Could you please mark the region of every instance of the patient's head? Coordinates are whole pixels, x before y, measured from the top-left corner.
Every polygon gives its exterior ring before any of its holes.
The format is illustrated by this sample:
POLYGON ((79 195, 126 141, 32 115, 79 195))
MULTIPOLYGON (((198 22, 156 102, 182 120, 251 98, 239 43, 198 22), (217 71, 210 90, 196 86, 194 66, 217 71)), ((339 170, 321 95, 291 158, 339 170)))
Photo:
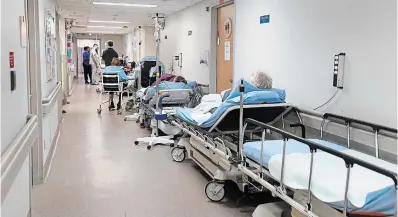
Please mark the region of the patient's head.
POLYGON ((268 89, 272 88, 272 80, 266 73, 262 72, 256 72, 252 74, 250 78, 250 83, 258 88, 263 89, 268 89))
POLYGON ((174 82, 179 82, 187 84, 187 82, 185 78, 181 76, 177 76, 174 78, 174 82))
POLYGON ((111 64, 113 66, 119 66, 120 65, 120 61, 119 58, 113 58, 111 64))

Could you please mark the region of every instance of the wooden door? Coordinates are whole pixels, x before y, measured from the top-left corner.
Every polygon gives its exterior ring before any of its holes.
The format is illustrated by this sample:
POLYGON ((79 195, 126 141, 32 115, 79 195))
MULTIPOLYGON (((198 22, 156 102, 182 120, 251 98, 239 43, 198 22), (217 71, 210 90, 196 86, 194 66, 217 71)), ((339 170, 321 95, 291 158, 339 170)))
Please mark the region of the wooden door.
POLYGON ((233 69, 233 51, 234 47, 233 42, 234 10, 234 5, 232 4, 218 9, 217 32, 218 36, 217 41, 217 61, 216 88, 217 94, 224 90, 232 87, 233 69))

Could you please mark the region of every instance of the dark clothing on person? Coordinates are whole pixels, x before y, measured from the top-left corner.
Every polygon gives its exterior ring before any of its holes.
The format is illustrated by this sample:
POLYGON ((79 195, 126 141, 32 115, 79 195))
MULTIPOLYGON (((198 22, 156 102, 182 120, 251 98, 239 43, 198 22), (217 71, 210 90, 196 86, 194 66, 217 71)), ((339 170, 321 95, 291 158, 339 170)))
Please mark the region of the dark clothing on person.
POLYGON ((83 65, 90 65, 90 53, 88 51, 84 51, 83 56, 83 65))
POLYGON ((102 58, 104 60, 105 64, 105 66, 110 66, 113 59, 114 58, 118 58, 118 53, 111 47, 107 48, 107 49, 103 51, 102 58))
POLYGON ((93 82, 92 77, 92 67, 89 63, 88 65, 83 64, 84 70, 84 75, 85 83, 87 84, 89 83, 88 78, 90 79, 90 82, 93 82))

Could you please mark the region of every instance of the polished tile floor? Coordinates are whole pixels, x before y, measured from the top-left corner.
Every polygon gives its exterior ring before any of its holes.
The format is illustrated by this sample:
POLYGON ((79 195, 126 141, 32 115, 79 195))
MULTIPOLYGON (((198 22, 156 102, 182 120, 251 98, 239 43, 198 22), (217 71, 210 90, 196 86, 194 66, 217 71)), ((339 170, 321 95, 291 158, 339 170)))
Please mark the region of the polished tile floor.
POLYGON ((52 165, 51 171, 45 184, 33 187, 33 205, 32 209, 33 217, 177 217, 232 217, 251 216, 251 212, 245 212, 240 208, 236 208, 234 199, 227 199, 222 203, 215 203, 209 202, 204 193, 204 187, 208 181, 207 177, 189 161, 179 164, 172 161, 170 155, 170 147, 157 147, 153 150, 147 151, 146 146, 134 146, 135 138, 149 134, 147 130, 142 130, 134 122, 123 122, 123 116, 119 116, 114 112, 104 110, 102 116, 98 116, 96 112, 100 95, 95 92, 96 87, 82 84, 75 84, 73 96, 69 99, 70 104, 65 107, 67 112, 61 125, 61 134, 52 165))

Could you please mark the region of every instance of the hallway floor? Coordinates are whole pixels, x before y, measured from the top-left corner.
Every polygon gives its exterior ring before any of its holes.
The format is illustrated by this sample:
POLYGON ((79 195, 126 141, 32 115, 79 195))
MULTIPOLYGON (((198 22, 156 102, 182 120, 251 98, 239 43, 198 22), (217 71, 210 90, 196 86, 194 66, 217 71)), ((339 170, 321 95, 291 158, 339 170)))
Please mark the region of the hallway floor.
POLYGON ((156 147, 149 152, 145 145, 134 146, 135 138, 150 134, 147 130, 140 129, 136 123, 123 121, 124 115, 118 116, 115 111, 103 110, 102 116, 97 115, 96 110, 98 106, 99 96, 94 89, 98 87, 80 84, 75 84, 73 96, 69 100, 71 104, 64 107, 67 112, 61 125, 61 133, 49 176, 45 184, 33 187, 33 205, 32 209, 33 217, 179 217, 232 217, 251 216, 251 212, 245 212, 241 209, 236 208, 235 199, 227 199, 221 203, 211 203, 204 194, 204 188, 208 181, 207 177, 189 160, 179 164, 172 161, 169 147, 156 147))

